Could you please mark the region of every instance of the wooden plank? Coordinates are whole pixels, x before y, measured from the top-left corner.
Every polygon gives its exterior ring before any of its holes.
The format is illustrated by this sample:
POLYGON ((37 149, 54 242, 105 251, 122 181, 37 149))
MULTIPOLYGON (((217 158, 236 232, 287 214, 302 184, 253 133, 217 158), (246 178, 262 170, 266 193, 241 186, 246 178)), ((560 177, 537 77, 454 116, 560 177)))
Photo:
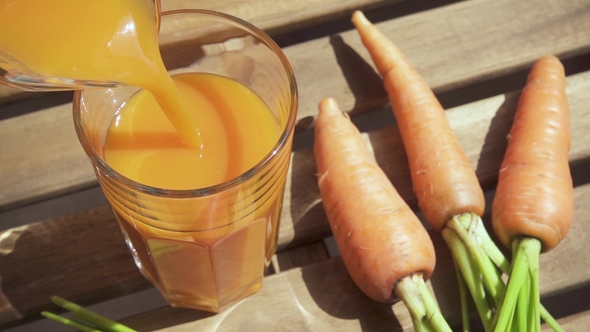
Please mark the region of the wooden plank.
MULTIPOLYGON (((21 316, 28 318, 47 307, 49 295, 58 294, 85 305, 104 298, 118 296, 150 286, 134 266, 109 207, 104 205, 66 216, 10 230, 0 233, 0 280, 4 295, 21 316)), ((516 94, 500 96, 448 110, 448 114, 452 127, 457 131, 460 141, 471 161, 478 168, 480 179, 493 183, 503 152, 502 144, 510 123, 516 94)), ((280 250, 320 240, 330 232, 318 194, 313 156, 310 150, 294 151, 292 167, 286 192, 279 237, 280 250)), ((570 156, 572 163, 582 163, 582 171, 575 171, 575 183, 584 184, 589 182, 587 174, 590 151, 590 137, 586 132, 590 125, 590 111, 587 107, 590 97, 586 92, 590 87, 590 72, 567 78, 572 116, 572 150, 570 156)), ((411 202, 413 198, 404 154, 395 126, 368 133, 379 162, 405 198, 411 202)), ((573 265, 580 265, 586 258, 576 256, 587 240, 582 223, 589 219, 590 207, 586 206, 590 198, 586 185, 577 195, 576 228, 571 233, 581 232, 582 240, 568 240, 575 245, 562 246, 546 256, 573 265)), ((578 274, 559 264, 543 282, 546 292, 555 292, 565 287, 590 280, 587 275, 590 271, 578 274)), ((451 262, 442 263, 438 264, 451 266, 451 262)), ((547 270, 555 266, 549 264, 547 270)))
MULTIPOLYGON (((161 0, 163 11, 176 9, 191 8, 205 9, 219 11, 241 18, 255 25, 272 36, 287 33, 292 31, 344 17, 350 15, 354 9, 369 10, 394 4, 405 0, 388 1, 384 0, 306 0, 277 2, 273 0, 246 1, 240 0, 223 1, 209 0, 197 1, 177 0, 161 0)), ((0 85, 0 105, 37 96, 40 93, 30 92, 24 92, 14 88, 0 85)))
POLYGON ((64 106, 58 106, 42 111, 0 121, 0 187, 0 211, 21 205, 96 185, 96 181, 93 169, 78 140, 73 126, 71 104, 64 106))
POLYGON ((228 309, 227 313, 213 316, 193 311, 164 308, 159 311, 151 312, 121 321, 131 327, 140 330, 181 332, 198 330, 233 331, 252 331, 261 329, 272 331, 401 331, 401 327, 410 324, 407 313, 397 304, 395 312, 390 305, 381 304, 371 300, 362 294, 351 281, 345 270, 341 260, 334 259, 318 265, 293 270, 266 278, 264 286, 260 292, 228 309))
MULTIPOLYGON (((570 0, 566 3, 546 0, 547 4, 515 1, 495 1, 486 0, 463 2, 381 23, 380 28, 398 42, 435 90, 446 90, 521 69, 546 52, 568 56, 589 50, 590 44, 590 1, 570 0)), ((71 122, 63 119, 70 117, 71 105, 67 104, 36 113, 32 116, 23 116, 0 122, 0 175, 0 211, 89 186, 95 180, 90 168, 84 165, 86 157, 76 141, 71 122), (59 151, 47 147, 51 144, 60 147, 59 151), (46 164, 40 173, 38 165, 46 164)), ((380 80, 371 67, 369 59, 354 30, 340 35, 316 40, 286 48, 285 52, 292 63, 297 77, 300 93, 299 120, 304 127, 310 123, 320 99, 327 96, 336 97, 344 110, 358 112, 381 108, 387 104, 380 80)))
MULTIPOLYGON (((189 331, 193 327, 191 323, 197 320, 210 317, 210 315, 189 310, 166 307, 159 310, 125 320, 126 324, 139 328, 143 326, 148 326, 155 331, 189 331)), ((370 324, 370 331, 395 331, 404 330, 411 331, 413 330, 405 320, 407 315, 402 305, 400 304, 393 305, 391 309, 395 316, 394 318, 390 318, 382 312, 388 310, 382 308, 382 306, 370 303, 369 311, 377 307, 374 313, 366 313, 364 310, 354 315, 350 315, 340 319, 354 319, 355 321, 346 325, 347 331, 364 331, 367 322, 379 322, 375 324, 370 324), (403 321, 403 323, 396 325, 394 320, 403 321), (368 314, 371 318, 367 318, 368 314)), ((565 331, 572 332, 586 332, 590 323, 590 309, 582 312, 576 312, 573 314, 557 318, 559 323, 565 331)), ((286 328, 282 325, 271 325, 268 321, 264 321, 264 327, 273 327, 277 326, 288 331, 294 330, 299 331, 315 331, 320 330, 326 325, 320 325, 318 329, 308 325, 303 328, 297 325, 291 329, 291 325, 286 328)), ((215 331, 222 331, 231 330, 233 322, 220 322, 223 328, 215 331)), ((540 329, 545 332, 554 331, 544 323, 540 329)), ((283 325, 292 324, 292 320, 290 320, 283 325)), ((339 322, 339 327, 344 325, 344 322, 339 322)), ((337 323, 331 322, 329 328, 337 323)), ((347 298, 342 301, 344 306, 346 302, 347 298)), ((360 305, 365 304, 362 300, 360 305)), ((256 323, 261 322, 257 319, 256 323)), ((340 312, 346 311, 341 309, 340 312)), ((297 311, 298 315, 301 310, 297 311)), ((315 316, 309 319, 316 318, 315 316)))
MULTIPOLYGON (((590 0, 575 0, 559 1, 479 0, 466 1, 376 24, 380 30, 400 47, 434 90, 440 93, 528 68, 538 57, 550 53, 566 58, 590 51, 590 15, 590 0)), ((300 117, 313 117, 317 112, 317 102, 327 96, 335 97, 344 111, 351 111, 356 114, 371 109, 377 109, 386 105, 387 101, 380 79, 375 73, 368 53, 361 44, 357 32, 353 30, 334 36, 319 39, 284 49, 294 68, 300 90, 300 117), (316 87, 315 82, 321 82, 322 89, 316 87)))
MULTIPOLYGON (((577 313, 573 315, 564 317, 565 318, 558 319, 558 321, 565 331, 574 332, 583 332, 587 331, 590 324, 590 310, 588 310, 583 312, 577 313)), ((549 332, 554 331, 548 326, 543 324, 542 331, 549 332)))
MULTIPOLYGON (((357 331, 365 330, 376 331, 411 331, 412 327, 407 311, 400 302, 392 306, 374 302, 360 292, 349 277, 341 260, 333 259, 315 265, 298 268, 267 277, 261 291, 230 308, 225 314, 212 315, 181 309, 164 308, 124 320, 125 324, 140 330, 179 331, 211 330, 220 331, 280 330, 299 331, 330 331, 334 330, 357 331)), ((590 216, 590 209, 587 204, 590 199, 590 182, 575 188, 576 209, 575 220, 570 233, 555 250, 541 256, 541 277, 540 286, 544 305, 550 308, 560 305, 560 294, 582 293, 590 291, 590 270, 586 268, 590 262, 590 257, 580 248, 590 241, 590 230, 586 224, 590 216)), ((449 324, 456 326, 460 323, 460 309, 453 265, 445 245, 439 234, 431 234, 434 242, 438 260, 436 270, 429 284, 449 324)), ((581 329, 588 319, 584 313, 580 318, 575 314, 589 309, 586 301, 577 304, 570 302, 567 310, 569 318, 562 319, 572 331, 586 331, 581 329)))
MULTIPOLYGON (((184 331, 190 329, 190 322, 211 316, 211 315, 186 309, 182 309, 166 307, 159 310, 125 320, 124 322, 137 328, 140 326, 148 326, 156 331, 165 331, 169 330, 178 331, 184 331), (137 323, 140 319, 142 323, 137 323)), ((572 314, 567 316, 559 317, 558 321, 565 331, 574 332, 586 332, 590 323, 590 309, 582 312, 572 314)), ((364 319, 365 312, 355 315, 358 324, 347 326, 350 331, 361 331, 367 319, 364 319)), ((397 314, 394 319, 400 320, 407 319, 404 308, 399 304, 393 305, 391 311, 397 314)), ((395 331, 396 329, 391 329, 389 323, 384 326, 372 326, 370 331, 395 331)), ((381 312, 385 310, 377 305, 377 312, 373 314, 371 321, 378 321, 380 316, 387 316, 381 312)), ((554 331, 544 323, 540 329, 545 332, 554 331)), ((408 323, 403 324, 406 330, 411 330, 408 323)), ((308 329, 303 329, 303 331, 309 330, 314 331, 319 330, 308 327, 308 329)), ((290 331, 291 325, 284 330, 290 331)), ((397 330, 401 329, 403 327, 398 327, 397 330)), ((372 302, 371 306, 376 306, 372 302)))
POLYGON ((26 99, 31 98, 38 94, 31 92, 25 92, 8 86, 0 85, 0 105, 6 104, 17 101, 26 99))
POLYGON ((0 233, 0 300, 3 314, 10 310, 13 315, 0 315, 0 327, 39 318, 39 312, 51 307, 48 297, 57 295, 83 303, 94 303, 111 298, 113 294, 122 295, 152 287, 138 271, 126 246, 121 232, 108 205, 104 205, 65 216, 11 229, 0 233))
POLYGON ((369 10, 392 5, 406 0, 387 1, 383 0, 306 0, 277 2, 273 0, 262 0, 254 1, 232 0, 221 1, 213 0, 205 0, 196 2, 183 0, 163 0, 162 5, 162 11, 183 8, 195 8, 219 11, 241 18, 253 24, 272 36, 298 30, 307 27, 331 21, 350 16, 355 9, 369 10))
POLYGON ((285 271, 293 268, 307 266, 319 262, 324 261, 330 258, 328 251, 323 241, 318 241, 306 245, 294 248, 290 250, 278 252, 273 258, 273 262, 274 270, 276 273, 285 271))

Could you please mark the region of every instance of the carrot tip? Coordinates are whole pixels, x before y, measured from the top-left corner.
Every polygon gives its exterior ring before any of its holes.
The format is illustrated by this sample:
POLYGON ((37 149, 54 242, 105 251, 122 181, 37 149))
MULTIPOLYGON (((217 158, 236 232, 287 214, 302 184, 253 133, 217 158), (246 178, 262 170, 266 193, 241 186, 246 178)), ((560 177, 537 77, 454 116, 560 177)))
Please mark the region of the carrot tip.
POLYGON ((325 98, 319 103, 319 107, 320 113, 324 113, 327 115, 333 115, 342 113, 335 99, 328 97, 329 98, 325 98))
POLYGON ((354 25, 360 24, 365 25, 369 25, 371 24, 362 11, 358 10, 357 10, 353 13, 352 17, 352 21, 354 25))

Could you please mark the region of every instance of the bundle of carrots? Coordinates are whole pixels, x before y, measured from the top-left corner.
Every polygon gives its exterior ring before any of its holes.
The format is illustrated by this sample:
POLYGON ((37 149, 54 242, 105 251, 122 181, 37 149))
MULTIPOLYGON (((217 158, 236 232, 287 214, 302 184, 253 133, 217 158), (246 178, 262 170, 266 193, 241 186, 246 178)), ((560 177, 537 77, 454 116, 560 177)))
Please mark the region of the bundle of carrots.
MULTIPOLYGON (((464 331, 469 329, 469 313, 467 293, 471 295, 486 331, 539 331, 542 319, 556 331, 561 328, 540 303, 538 279, 539 254, 555 247, 566 234, 573 219, 573 190, 568 161, 569 140, 569 118, 565 89, 564 68, 556 57, 545 56, 534 65, 519 103, 502 167, 492 208, 492 226, 501 243, 513 251, 513 262, 508 261, 488 234, 481 217, 485 209, 484 195, 474 171, 459 144, 447 120, 443 109, 428 85, 399 49, 358 11, 353 14, 352 20, 384 81, 408 158, 414 192, 420 209, 427 223, 442 234, 453 254, 461 292, 464 331)), ((320 114, 316 123, 315 152, 319 176, 318 184, 330 225, 346 266, 353 280, 369 297, 382 302, 392 301, 394 293, 406 304, 412 316, 416 330, 431 329, 440 331, 450 329, 437 306, 434 298, 423 285, 434 269, 435 254, 425 229, 382 172, 352 123, 343 116, 332 99, 325 99, 319 104, 320 114)))

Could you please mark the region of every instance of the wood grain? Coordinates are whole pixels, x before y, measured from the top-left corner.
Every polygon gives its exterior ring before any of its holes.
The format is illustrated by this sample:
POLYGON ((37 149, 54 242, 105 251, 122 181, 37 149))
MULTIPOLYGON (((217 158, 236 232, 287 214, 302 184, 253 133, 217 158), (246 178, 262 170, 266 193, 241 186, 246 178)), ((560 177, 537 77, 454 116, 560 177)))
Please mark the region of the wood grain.
POLYGON ((91 164, 79 143, 73 126, 71 104, 68 104, 0 121, 0 188, 0 211, 6 210, 32 202, 93 186, 97 183, 91 164))
MULTIPOLYGON (((39 312, 51 307, 49 300, 50 296, 57 295, 86 303, 110 298, 114 294, 122 295, 144 289, 152 286, 139 273, 124 243, 123 237, 109 206, 105 205, 61 217, 15 228, 0 233, 0 270, 1 280, 0 289, 10 305, 23 317, 23 322, 38 317, 39 312)), ((0 325, 14 322, 0 320, 0 325)))
MULTIPOLYGON (((465 1, 432 10, 422 12, 377 24, 378 28, 399 46, 434 90, 438 93, 487 80, 529 67, 537 58, 549 53, 565 58, 590 51, 590 34, 585 33, 590 27, 590 2, 586 0, 550 1, 534 2, 513 0, 485 1, 465 1)), ((314 40, 304 44, 286 48, 285 52, 292 64, 300 87, 300 117, 315 116, 318 101, 327 96, 336 97, 344 111, 356 113, 385 106, 387 101, 378 76, 372 71, 373 66, 367 51, 362 46, 356 31, 352 30, 336 36, 314 40), (322 89, 315 88, 314 82, 322 82, 322 89)))
POLYGON ((368 10, 392 5, 406 0, 387 1, 383 0, 307 0, 278 2, 273 0, 263 0, 253 1, 231 0, 222 1, 212 0, 196 0, 192 1, 182 0, 163 0, 162 5, 162 11, 174 9, 187 8, 209 9, 226 13, 248 21, 272 36, 286 33, 322 23, 333 21, 350 15, 355 9, 368 10))

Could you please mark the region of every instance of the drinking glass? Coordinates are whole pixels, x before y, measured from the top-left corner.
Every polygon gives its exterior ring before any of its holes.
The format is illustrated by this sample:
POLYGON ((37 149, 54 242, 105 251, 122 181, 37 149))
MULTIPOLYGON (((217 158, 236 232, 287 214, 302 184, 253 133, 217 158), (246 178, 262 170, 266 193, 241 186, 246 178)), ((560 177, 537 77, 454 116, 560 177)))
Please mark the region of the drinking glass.
POLYGON ((79 141, 90 159, 101 187, 113 209, 135 263, 141 272, 162 294, 170 305, 218 312, 260 289, 264 274, 276 249, 283 194, 290 162, 292 142, 298 98, 295 79, 291 67, 282 51, 265 33, 243 20, 218 12, 186 9, 162 13, 160 24, 160 47, 164 63, 171 74, 191 72, 210 73, 225 76, 246 85, 263 99, 282 130, 279 140, 271 151, 253 167, 235 178, 213 186, 188 190, 173 190, 151 187, 132 180, 115 171, 105 162, 103 148, 108 129, 117 112, 138 89, 134 87, 91 89, 76 92, 74 98, 74 122, 79 141))

